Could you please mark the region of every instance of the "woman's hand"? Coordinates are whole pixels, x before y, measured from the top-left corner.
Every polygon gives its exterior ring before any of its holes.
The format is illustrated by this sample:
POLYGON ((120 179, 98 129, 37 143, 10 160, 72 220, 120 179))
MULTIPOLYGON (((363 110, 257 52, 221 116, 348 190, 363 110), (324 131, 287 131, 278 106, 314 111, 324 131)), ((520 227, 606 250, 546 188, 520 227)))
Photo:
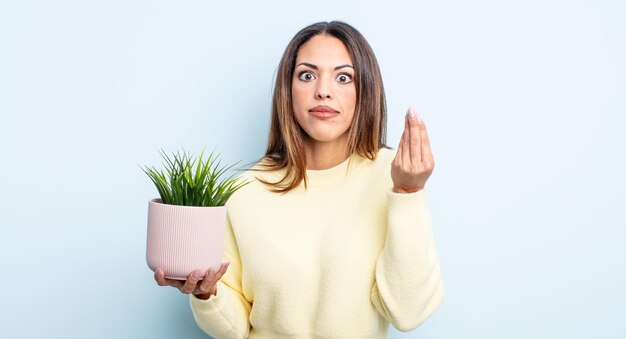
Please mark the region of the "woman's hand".
POLYGON ((417 113, 410 107, 405 117, 405 128, 395 157, 392 163, 391 175, 394 184, 393 191, 399 193, 412 193, 423 189, 434 168, 434 160, 431 152, 430 145, 425 125, 417 113))
POLYGON ((217 283, 225 273, 229 265, 228 261, 221 264, 219 271, 215 272, 211 268, 207 270, 202 280, 200 280, 203 276, 201 270, 199 269, 194 270, 188 277, 186 281, 170 279, 166 279, 164 272, 161 268, 157 268, 154 276, 156 281, 159 286, 170 286, 178 289, 185 294, 194 294, 197 298, 206 300, 212 296, 217 294, 217 283))

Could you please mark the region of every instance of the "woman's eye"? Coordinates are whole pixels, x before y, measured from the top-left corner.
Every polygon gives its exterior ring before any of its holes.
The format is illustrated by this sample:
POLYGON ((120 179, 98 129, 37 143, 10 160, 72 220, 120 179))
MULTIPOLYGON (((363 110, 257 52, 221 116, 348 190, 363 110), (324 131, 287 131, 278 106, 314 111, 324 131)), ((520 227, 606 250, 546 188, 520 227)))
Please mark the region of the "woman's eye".
POLYGON ((312 73, 308 72, 301 72, 299 75, 299 79, 305 81, 309 81, 314 79, 314 77, 312 73))
POLYGON ((352 77, 350 75, 346 74, 341 74, 337 77, 337 81, 340 83, 350 83, 352 81, 352 77))

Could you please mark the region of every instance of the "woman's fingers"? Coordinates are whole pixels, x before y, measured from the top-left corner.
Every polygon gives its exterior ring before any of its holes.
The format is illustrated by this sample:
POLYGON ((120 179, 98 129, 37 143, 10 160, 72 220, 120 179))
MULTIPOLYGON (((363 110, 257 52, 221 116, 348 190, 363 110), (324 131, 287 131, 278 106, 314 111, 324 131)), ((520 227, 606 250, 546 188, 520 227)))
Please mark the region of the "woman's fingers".
POLYGON ((197 269, 192 272, 184 282, 179 280, 169 279, 165 278, 165 275, 162 269, 158 268, 155 271, 155 279, 159 286, 171 286, 179 289, 182 293, 189 294, 210 294, 215 295, 217 283, 225 273, 229 265, 229 262, 223 262, 217 272, 216 272, 211 268, 207 270, 203 277, 201 270, 197 269))
POLYGON ((404 131, 402 131, 402 136, 400 139, 400 144, 398 147, 398 152, 396 156, 399 161, 398 165, 407 164, 411 164, 411 154, 410 152, 411 148, 409 136, 409 121, 406 115, 404 118, 404 131))
POLYGON ((216 272, 211 268, 207 270, 203 280, 198 285, 197 289, 193 293, 198 293, 205 294, 214 291, 217 283, 225 273, 229 263, 225 262, 220 265, 220 269, 216 272))
POLYGON ((196 294, 200 293, 201 294, 205 294, 209 292, 213 283, 213 279, 214 275, 213 270, 212 268, 208 268, 204 276, 204 279, 198 284, 196 290, 193 292, 196 294))
POLYGON ((230 262, 225 262, 224 264, 223 262, 219 270, 216 274, 215 280, 216 282, 221 279, 222 276, 226 273, 227 269, 229 266, 230 262))
POLYGON ((401 193, 409 193, 418 191, 422 189, 433 170, 434 166, 434 162, 432 154, 430 150, 430 144, 425 124, 412 107, 410 107, 405 117, 405 126, 395 159, 392 163, 391 176, 394 184, 393 191, 401 193))
POLYGON ((410 163, 413 165, 421 165, 422 159, 422 142, 420 128, 420 119, 414 109, 410 107, 407 113, 407 119, 409 127, 409 133, 410 157, 410 163))
POLYGON ((154 277, 155 280, 159 286, 167 286, 164 276, 164 275, 163 271, 159 268, 158 268, 155 270, 154 277))
POLYGON ((180 290, 184 293, 186 294, 190 294, 195 290, 199 280, 202 278, 202 273, 200 269, 195 269, 188 277, 187 279, 180 290))
MULTIPOLYGON (((421 130, 420 129, 422 144, 422 160, 425 166, 430 169, 432 170, 434 167, 434 161, 432 153, 430 146, 430 142, 427 131, 425 125, 424 126, 421 130)), ((422 124, 424 124, 423 122, 422 120, 422 124)))
POLYGON ((204 279, 200 282, 198 284, 195 291, 192 293, 198 298, 203 299, 207 299, 213 296, 217 295, 217 283, 221 278, 225 272, 229 264, 228 262, 221 263, 220 269, 216 272, 214 272, 213 268, 208 269, 205 274, 204 279))
POLYGON ((165 276, 164 272, 161 268, 157 268, 155 272, 155 281, 156 279, 158 285, 161 286, 169 286, 174 287, 179 289, 183 286, 183 282, 178 280, 169 279, 165 278, 165 276))

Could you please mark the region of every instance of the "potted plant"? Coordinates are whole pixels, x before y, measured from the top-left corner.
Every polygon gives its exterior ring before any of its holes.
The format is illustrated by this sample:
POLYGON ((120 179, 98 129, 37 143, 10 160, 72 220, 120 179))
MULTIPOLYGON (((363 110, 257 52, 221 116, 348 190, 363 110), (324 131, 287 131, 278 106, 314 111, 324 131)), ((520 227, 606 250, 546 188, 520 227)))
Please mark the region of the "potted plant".
POLYGON ((190 273, 197 268, 205 271, 209 268, 218 269, 223 258, 223 247, 226 222, 226 202, 234 192, 250 182, 244 182, 233 175, 227 176, 226 172, 236 165, 222 166, 218 156, 214 156, 214 151, 204 160, 204 151, 197 158, 184 151, 178 151, 169 156, 161 149, 161 154, 165 161, 165 171, 143 166, 143 170, 151 179, 159 192, 160 198, 150 200, 148 205, 147 260, 148 265, 153 272, 160 267, 165 273, 165 277, 171 279, 186 280, 190 273))

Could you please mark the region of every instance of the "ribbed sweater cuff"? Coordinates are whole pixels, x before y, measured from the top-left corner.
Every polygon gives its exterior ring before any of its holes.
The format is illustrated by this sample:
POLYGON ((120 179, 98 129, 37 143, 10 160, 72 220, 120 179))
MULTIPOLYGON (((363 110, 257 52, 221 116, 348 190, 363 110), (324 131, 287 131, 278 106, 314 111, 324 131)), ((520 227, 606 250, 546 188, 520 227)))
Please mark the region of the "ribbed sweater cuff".
POLYGON ((200 299, 192 294, 190 296, 190 304, 193 310, 199 313, 210 315, 219 316, 225 316, 224 311, 225 313, 229 304, 229 296, 225 286, 223 286, 221 281, 218 281, 217 290, 218 290, 217 295, 212 296, 206 300, 200 299))
POLYGON ((389 208, 402 207, 410 206, 414 208, 416 207, 420 208, 428 209, 428 205, 427 201, 428 195, 425 188, 419 191, 411 193, 397 193, 390 190, 387 193, 389 200, 389 208))

